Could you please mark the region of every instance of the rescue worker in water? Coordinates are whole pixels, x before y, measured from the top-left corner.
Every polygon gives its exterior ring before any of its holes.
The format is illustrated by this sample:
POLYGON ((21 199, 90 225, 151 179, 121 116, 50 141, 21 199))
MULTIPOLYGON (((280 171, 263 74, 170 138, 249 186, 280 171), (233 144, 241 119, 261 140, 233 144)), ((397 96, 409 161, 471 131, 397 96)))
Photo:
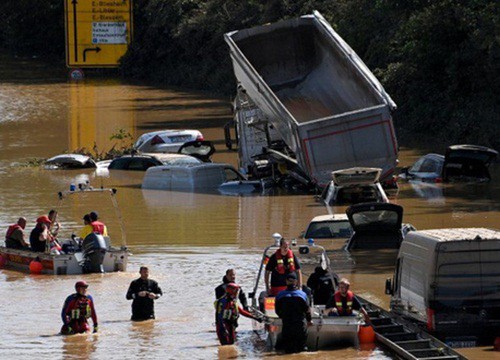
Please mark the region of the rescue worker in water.
POLYGON ((226 286, 226 294, 215 301, 214 305, 216 310, 215 317, 217 335, 221 345, 227 345, 234 344, 236 336, 235 330, 238 318, 240 314, 246 317, 254 319, 260 322, 264 319, 254 317, 252 314, 241 307, 238 302, 238 293, 240 289, 239 285, 232 283, 228 283, 226 286))
POLYGON ((156 281, 149 278, 149 268, 145 266, 141 266, 139 272, 141 277, 133 281, 132 280, 126 295, 127 300, 133 300, 132 305, 132 314, 131 321, 140 321, 152 319, 155 319, 154 306, 154 301, 160 298, 163 294, 161 289, 156 281))
POLYGON ((279 293, 276 297, 275 302, 275 309, 276 313, 282 320, 282 325, 281 342, 275 345, 278 348, 282 347, 286 353, 297 353, 305 350, 308 333, 307 327, 312 325, 312 317, 306 293, 297 288, 297 277, 295 273, 289 273, 286 277, 287 288, 279 293))
POLYGON ((95 334, 98 330, 98 323, 92 296, 86 294, 88 285, 85 281, 78 281, 75 285, 76 293, 73 294, 67 297, 63 306, 61 315, 63 323, 61 330, 61 334, 66 335, 89 332, 90 328, 87 319, 91 317, 93 322, 93 331, 95 334))

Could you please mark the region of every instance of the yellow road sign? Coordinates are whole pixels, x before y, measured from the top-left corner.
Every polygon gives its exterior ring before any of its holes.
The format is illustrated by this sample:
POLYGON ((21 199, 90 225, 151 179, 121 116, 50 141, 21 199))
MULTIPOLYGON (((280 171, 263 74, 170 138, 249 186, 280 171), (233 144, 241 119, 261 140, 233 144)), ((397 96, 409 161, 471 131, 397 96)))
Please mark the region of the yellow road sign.
POLYGON ((132 0, 65 0, 66 50, 66 63, 68 67, 117 67, 119 60, 126 52, 132 36, 132 0))

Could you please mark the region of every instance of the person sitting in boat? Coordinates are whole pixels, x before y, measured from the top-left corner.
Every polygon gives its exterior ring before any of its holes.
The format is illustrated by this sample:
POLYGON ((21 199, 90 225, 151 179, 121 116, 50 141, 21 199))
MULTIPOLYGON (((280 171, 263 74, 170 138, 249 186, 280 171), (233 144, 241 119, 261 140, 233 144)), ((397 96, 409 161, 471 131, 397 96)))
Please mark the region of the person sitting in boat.
POLYGON ((315 306, 316 305, 325 305, 334 291, 334 286, 331 274, 320 266, 316 266, 314 273, 310 275, 307 281, 307 285, 311 290, 315 306))
POLYGON ((84 281, 78 281, 75 285, 76 293, 68 296, 64 303, 61 314, 63 325, 61 329, 61 334, 66 335, 89 332, 91 328, 87 322, 88 318, 92 318, 93 324, 93 331, 95 334, 98 330, 98 322, 93 299, 91 295, 87 295, 88 284, 84 281))
MULTIPOLYGON (((229 268, 231 269, 227 269, 225 274, 222 279, 222 284, 221 284, 215 288, 215 298, 218 299, 223 296, 225 295, 226 291, 227 284, 232 283, 236 283, 236 274, 235 269, 229 268)), ((245 310, 248 310, 248 303, 247 298, 243 290, 240 287, 239 295, 239 299, 240 303, 245 310)))
POLYGON ((91 222, 90 224, 93 228, 93 232, 98 233, 104 236, 108 236, 107 229, 106 225, 98 220, 99 219, 98 214, 97 212, 93 211, 89 213, 89 214, 91 222))
POLYGON ((79 237, 83 240, 87 236, 93 232, 93 227, 89 224, 91 224, 91 219, 89 214, 85 214, 83 217, 84 227, 80 230, 79 235, 79 237))
POLYGON ((286 289, 286 275, 292 273, 296 273, 298 280, 298 287, 302 288, 302 276, 300 268, 300 264, 297 258, 290 248, 290 243, 283 238, 280 239, 280 248, 270 257, 265 269, 265 282, 267 294, 270 296, 276 296, 281 291, 286 289))
POLYGON ((232 283, 227 283, 225 291, 225 295, 221 297, 214 302, 215 311, 216 332, 221 345, 227 345, 234 344, 236 337, 235 329, 240 314, 246 317, 251 318, 260 322, 264 320, 263 319, 256 317, 241 307, 237 300, 240 289, 239 285, 232 283))
POLYGON ((53 209, 49 211, 48 216, 49 220, 51 220, 51 224, 49 228, 49 230, 51 234, 53 237, 57 237, 59 231, 61 227, 59 222, 57 220, 58 212, 55 210, 53 209))
POLYGON ((325 313, 329 316, 355 316, 354 310, 359 311, 364 316, 365 323, 370 324, 370 319, 368 314, 352 291, 349 290, 350 282, 346 278, 342 278, 340 281, 338 286, 339 290, 332 294, 325 307, 325 313))
POLYGON ((10 225, 6 233, 5 242, 6 248, 19 249, 26 249, 30 246, 25 240, 25 235, 24 231, 27 222, 25 217, 20 217, 16 224, 10 225))
POLYGON ((287 287, 276 296, 275 303, 275 309, 276 313, 282 320, 283 324, 280 343, 276 344, 278 348, 283 348, 286 353, 295 353, 304 351, 308 334, 308 326, 312 325, 312 316, 306 293, 297 287, 297 275, 293 272, 286 275, 286 281, 287 287))
POLYGON ((36 252, 45 252, 48 246, 50 252, 53 248, 58 252, 62 249, 56 238, 51 235, 49 231, 49 228, 51 224, 51 220, 46 215, 39 217, 36 221, 36 225, 34 229, 30 232, 30 241, 31 249, 36 252))

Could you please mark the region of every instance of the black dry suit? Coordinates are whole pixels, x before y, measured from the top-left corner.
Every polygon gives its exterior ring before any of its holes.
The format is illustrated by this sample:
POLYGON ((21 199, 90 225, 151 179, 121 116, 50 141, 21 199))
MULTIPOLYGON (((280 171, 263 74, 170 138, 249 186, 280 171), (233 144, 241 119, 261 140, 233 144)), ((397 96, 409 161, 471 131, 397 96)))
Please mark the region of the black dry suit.
POLYGON ((311 322, 311 315, 306 294, 302 291, 289 286, 286 290, 280 292, 277 296, 275 302, 275 310, 278 316, 282 319, 283 325, 281 337, 281 343, 278 347, 281 345, 286 353, 291 353, 303 351, 305 347, 307 338, 307 325, 306 320, 311 322))
POLYGON ((144 280, 141 278, 139 278, 133 281, 132 281, 125 297, 129 300, 133 299, 132 306, 132 316, 131 320, 136 321, 146 320, 155 318, 154 309, 154 300, 148 297, 140 297, 138 292, 145 291, 159 295, 162 295, 162 292, 156 281, 150 279, 144 280))

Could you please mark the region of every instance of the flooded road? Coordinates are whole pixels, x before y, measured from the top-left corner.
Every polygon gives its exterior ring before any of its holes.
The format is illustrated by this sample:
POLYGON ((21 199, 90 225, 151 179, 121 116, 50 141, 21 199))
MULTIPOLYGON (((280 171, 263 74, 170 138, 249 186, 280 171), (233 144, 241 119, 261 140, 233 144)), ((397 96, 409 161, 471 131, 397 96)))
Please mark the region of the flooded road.
MULTIPOLYGON (((167 128, 192 128, 201 130, 207 140, 215 142, 217 150, 213 160, 237 165, 236 153, 225 150, 222 126, 231 118, 229 102, 200 93, 155 88, 138 84, 124 84, 117 80, 87 80, 81 83, 70 83, 54 75, 50 81, 31 81, 23 75, 11 77, 0 71, 0 130, 0 228, 5 229, 21 215, 28 219, 27 231, 31 230, 37 217, 59 206, 56 192, 70 188, 68 184, 89 181, 92 185, 118 188, 117 197, 126 227, 127 244, 132 253, 127 273, 85 275, 99 318, 100 334, 69 337, 57 336, 61 323, 59 314, 65 297, 72 292, 77 276, 36 276, 0 269, 0 317, 3 327, 0 337, 0 358, 76 359, 179 358, 259 358, 276 355, 265 351, 265 341, 252 332, 250 322, 244 318, 240 321, 238 346, 220 347, 216 338, 213 311, 214 289, 220 282, 226 268, 237 268, 237 280, 247 292, 252 288, 258 268, 261 250, 270 243, 272 233, 279 232, 287 238, 298 237, 312 217, 328 213, 311 195, 256 196, 244 197, 170 192, 140 189, 143 173, 120 172, 103 174, 92 170, 55 171, 19 166, 34 158, 44 158, 81 148, 103 150, 125 145, 118 140, 110 140, 111 135, 123 130, 135 138, 145 132, 167 128), (130 303, 124 298, 129 283, 138 276, 138 267, 148 264, 152 278, 158 281, 165 294, 156 304, 156 322, 130 323, 130 303)), ((417 188, 405 183, 390 200, 404 207, 404 221, 420 229, 451 227, 498 227, 500 187, 494 182, 486 184, 417 188)), ((352 268, 333 263, 339 273, 350 278, 355 292, 386 308, 390 299, 384 293, 385 278, 392 275, 395 252, 353 253, 356 265, 352 268)), ((83 214, 96 209, 107 225, 112 239, 119 243, 120 228, 109 199, 103 196, 65 202, 59 207, 63 236, 79 231, 83 214)), ((298 355, 293 358, 385 359, 392 357, 379 347, 364 349, 343 349, 298 355)), ((481 348, 462 350, 467 356, 478 359, 493 358, 498 354, 481 348)), ((404 149, 399 160, 402 166, 411 164, 422 152, 404 149)), ((499 169, 493 169, 493 179, 500 179, 499 169)), ((344 206, 332 211, 345 211, 344 206)))

